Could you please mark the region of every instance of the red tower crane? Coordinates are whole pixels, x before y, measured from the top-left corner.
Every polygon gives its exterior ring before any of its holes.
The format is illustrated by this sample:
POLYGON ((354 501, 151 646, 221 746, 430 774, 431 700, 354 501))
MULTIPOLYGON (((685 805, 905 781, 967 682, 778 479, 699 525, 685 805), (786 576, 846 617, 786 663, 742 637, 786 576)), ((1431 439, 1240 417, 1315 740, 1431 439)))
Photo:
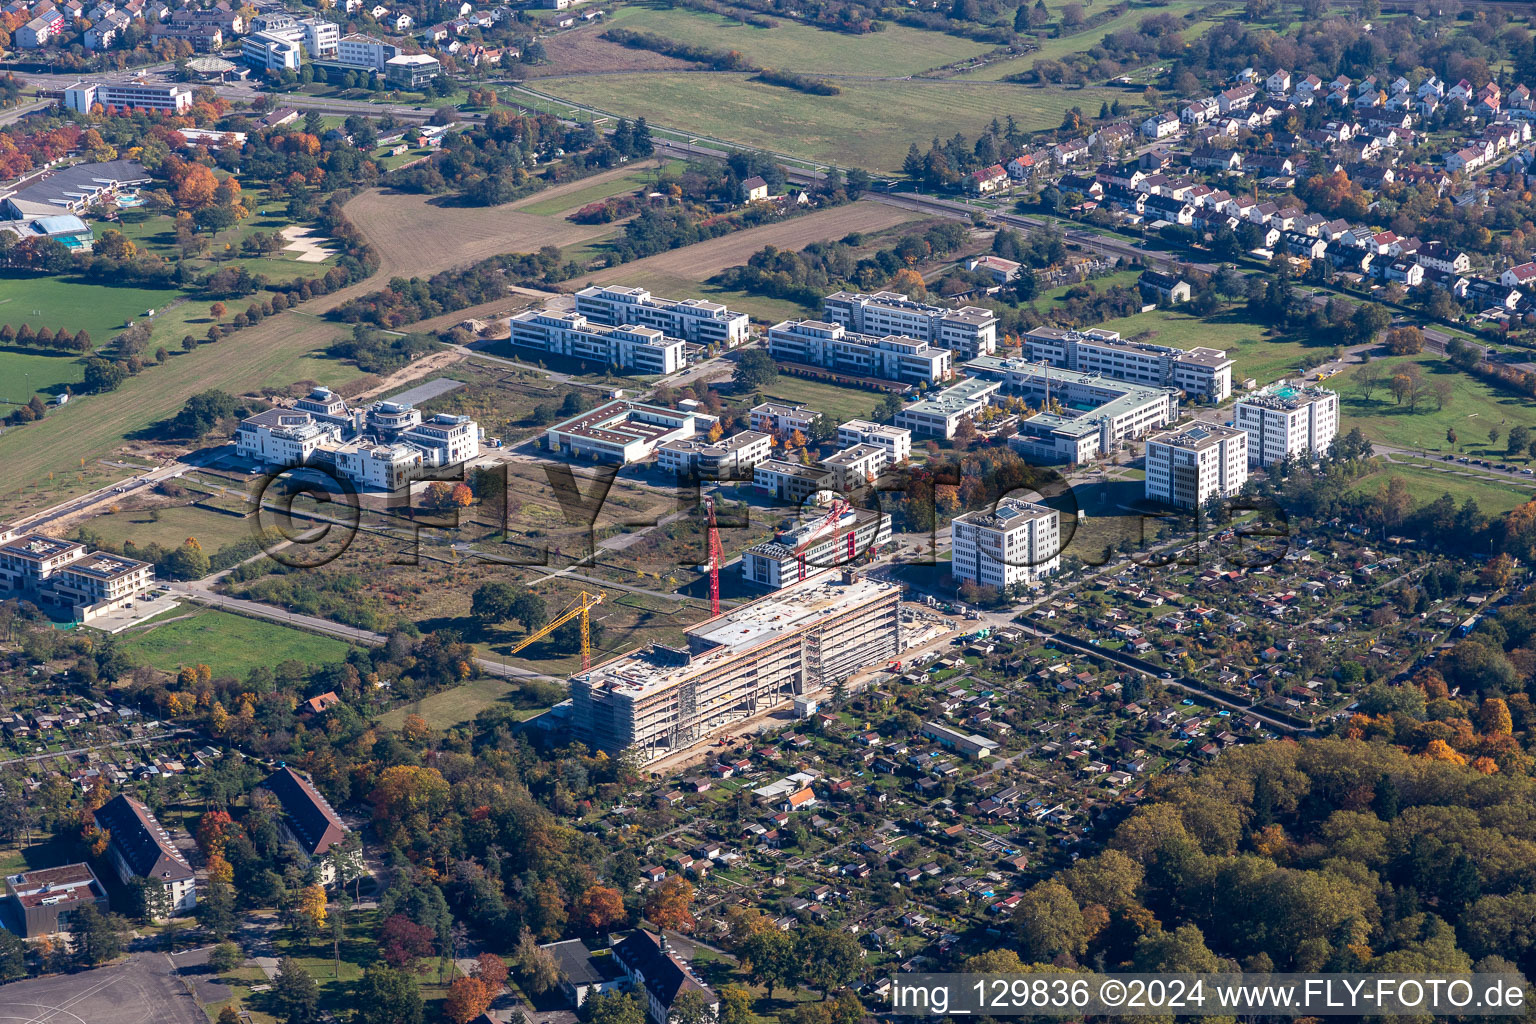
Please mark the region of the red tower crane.
MULTIPOLYGON (((794 551, 798 564, 798 580, 802 581, 807 577, 805 550, 817 537, 823 529, 830 526, 834 527, 841 515, 850 509, 851 505, 845 500, 837 499, 833 503, 828 513, 809 531, 805 540, 794 551)), ((849 554, 851 559, 854 549, 854 531, 850 529, 849 540, 849 554)))
POLYGON ((708 518, 708 546, 709 552, 711 612, 712 616, 718 616, 720 612, 720 569, 723 558, 719 538, 713 497, 706 496, 704 500, 708 518))

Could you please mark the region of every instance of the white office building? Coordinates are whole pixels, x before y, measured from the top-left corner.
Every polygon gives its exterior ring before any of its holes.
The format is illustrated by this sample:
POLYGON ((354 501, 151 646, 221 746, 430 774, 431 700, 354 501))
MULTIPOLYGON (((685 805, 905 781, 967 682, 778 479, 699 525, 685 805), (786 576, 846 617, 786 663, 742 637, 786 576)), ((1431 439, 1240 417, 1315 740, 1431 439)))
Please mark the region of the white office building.
POLYGON ((1234 408, 1234 425, 1248 434, 1248 456, 1250 463, 1267 467, 1286 458, 1315 458, 1326 454, 1339 428, 1339 401, 1336 393, 1320 387, 1299 385, 1282 380, 1238 401, 1234 408))
POLYGON ((975 377, 998 382, 1003 393, 1019 397, 1042 411, 1022 420, 1007 443, 1029 461, 1041 464, 1083 464, 1111 453, 1118 444, 1170 426, 1178 419, 1179 391, 1172 387, 1145 384, 1032 363, 1022 359, 988 356, 965 363, 965 371, 975 377))
POLYGON ((1000 381, 968 378, 913 402, 896 415, 896 425, 912 434, 949 439, 953 437, 962 420, 968 417, 974 422, 1000 389, 1000 381))
POLYGON ((871 444, 855 444, 822 460, 822 466, 832 473, 834 488, 840 492, 852 491, 872 483, 889 464, 888 454, 883 447, 871 444))
POLYGON ((818 411, 805 406, 792 406, 781 403, 765 402, 753 407, 750 411, 751 429, 786 436, 798 431, 803 435, 808 433, 813 422, 821 415, 818 411))
POLYGON ((723 305, 699 299, 673 300, 654 296, 646 289, 635 287, 593 285, 575 293, 576 311, 595 322, 612 326, 637 325, 654 328, 669 336, 702 346, 734 347, 748 338, 749 318, 747 314, 730 310, 723 305))
POLYGON ((773 443, 772 434, 749 430, 713 441, 701 436, 668 440, 656 448, 658 469, 681 477, 717 480, 734 480, 753 481, 755 466, 771 458, 773 443))
POLYGON ((563 454, 572 458, 628 465, 647 460, 661 445, 674 440, 683 440, 707 434, 719 418, 694 411, 684 411, 618 398, 547 428, 544 437, 545 448, 552 453, 563 454))
POLYGON ((900 427, 882 424, 871 421, 855 419, 841 424, 838 429, 838 442, 845 446, 860 444, 876 445, 886 450, 888 464, 894 465, 910 458, 912 447, 912 434, 910 430, 900 427))
POLYGON ((384 72, 388 61, 400 55, 400 48, 396 45, 383 40, 359 34, 349 34, 339 39, 337 50, 337 59, 342 63, 371 69, 380 73, 384 72))
POLYGON ((1248 434, 1234 427, 1201 423, 1180 431, 1157 434, 1147 440, 1145 456, 1145 495, 1150 500, 1177 508, 1199 508, 1211 499, 1231 498, 1239 492, 1248 477, 1248 434))
POLYGON ((681 339, 666 336, 661 329, 631 323, 615 326, 593 321, 579 311, 526 310, 509 318, 510 340, 514 345, 562 356, 586 360, 623 370, 647 374, 668 374, 684 367, 686 346, 681 339))
POLYGON ((1119 333, 1100 329, 1077 331, 1038 326, 1026 333, 1023 340, 1025 358, 1034 362, 1044 361, 1056 367, 1149 385, 1176 387, 1191 396, 1215 403, 1223 402, 1231 393, 1233 361, 1222 350, 1200 347, 1187 350, 1153 344, 1121 341, 1119 333))
POLYGON ((1060 530, 1058 512, 1036 503, 1004 497, 993 511, 978 511, 966 513, 952 519, 952 572, 957 582, 967 581, 1004 590, 1015 586, 1031 584, 1058 571, 1060 558, 1060 530))
POLYGON ((187 113, 193 105, 193 95, 190 87, 180 84, 162 84, 145 81, 105 81, 94 83, 80 82, 65 89, 63 103, 67 109, 81 113, 89 113, 93 105, 119 110, 131 109, 160 111, 174 116, 187 113))
POLYGON ((302 42, 309 55, 313 58, 332 59, 339 54, 340 28, 335 23, 316 18, 299 21, 298 26, 302 31, 302 42))
POLYGON ((250 66, 259 70, 291 70, 297 72, 301 65, 302 45, 302 31, 257 31, 241 39, 241 57, 250 66))
POLYGON ((939 382, 949 379, 952 373, 952 355, 949 350, 936 347, 923 340, 898 335, 876 336, 848 331, 843 325, 824 321, 796 319, 780 322, 769 329, 769 352, 774 359, 810 367, 822 368, 847 377, 893 381, 909 384, 939 382))
POLYGON ((911 300, 905 293, 886 291, 870 294, 841 291, 825 297, 823 313, 827 320, 840 324, 851 331, 875 336, 896 335, 927 341, 939 348, 951 350, 966 359, 993 353, 996 347, 996 316, 990 311, 973 305, 954 309, 911 300))
POLYGON ((396 440, 420 450, 423 465, 433 467, 445 467, 469 461, 479 456, 479 429, 476 421, 467 416, 441 412, 431 418, 400 431, 396 440))

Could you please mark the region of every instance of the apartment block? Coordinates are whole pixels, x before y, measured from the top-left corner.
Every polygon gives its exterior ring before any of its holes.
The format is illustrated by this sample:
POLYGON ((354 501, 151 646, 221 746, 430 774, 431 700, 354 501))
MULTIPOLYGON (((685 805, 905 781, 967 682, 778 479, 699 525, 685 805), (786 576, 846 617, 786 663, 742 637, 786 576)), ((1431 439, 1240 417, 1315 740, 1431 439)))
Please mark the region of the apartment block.
POLYGON ((753 407, 750 411, 751 429, 787 436, 796 431, 806 434, 809 430, 812 423, 821 415, 818 411, 805 406, 791 406, 779 403, 765 402, 753 407))
POLYGON ((1148 499, 1177 508, 1199 508, 1212 498, 1230 498, 1238 493, 1248 478, 1248 433, 1237 428, 1212 424, 1199 424, 1180 431, 1157 434, 1147 440, 1145 455, 1145 494, 1148 499))
POLYGON ((575 293, 576 311, 596 322, 613 326, 629 324, 655 328, 670 336, 698 345, 732 347, 746 341, 750 322, 747 314, 733 311, 720 304, 698 299, 674 300, 656 297, 644 288, 617 286, 590 286, 575 293))
POLYGON ((778 533, 772 540, 755 545, 743 552, 741 560, 742 577, 750 583, 777 590, 823 570, 853 564, 891 541, 891 516, 874 510, 849 507, 835 517, 819 515, 817 509, 807 509, 808 521, 778 533))
POLYGON ((672 440, 659 445, 656 450, 658 468, 680 477, 716 480, 753 480, 755 467, 771 457, 773 442, 772 434, 748 430, 714 441, 701 437, 672 440))
POLYGON ((1013 498, 1003 498, 993 511, 972 511, 952 519, 952 572, 957 582, 965 581, 1000 589, 1031 584, 1057 571, 1060 557, 1060 529, 1057 511, 1035 503, 1013 498))
POLYGON ((831 472, 834 489, 840 492, 847 492, 869 485, 889 464, 887 451, 882 446, 867 444, 857 444, 840 451, 822 460, 822 466, 831 472))
POLYGON ((896 335, 878 336, 848 331, 843 325, 824 321, 797 319, 783 321, 769 329, 769 352, 774 359, 829 370, 835 373, 858 378, 894 381, 908 384, 941 382, 950 378, 952 371, 952 356, 949 350, 936 347, 923 340, 896 335))
POLYGON ((121 793, 92 813, 97 828, 110 834, 108 849, 109 860, 122 883, 127 884, 136 878, 164 887, 172 914, 193 910, 196 903, 194 872, 184 856, 171 841, 170 836, 144 804, 121 793))
POLYGON ((881 446, 887 453, 888 464, 894 465, 910 458, 912 447, 912 432, 905 428, 856 419, 839 425, 838 442, 843 445, 867 444, 881 446))
POLYGON ((89 621, 105 613, 126 606, 154 584, 153 566, 149 563, 108 552, 91 552, 82 544, 33 533, 17 536, 0 546, 0 589, 41 603, 67 609, 77 621, 89 621))
POLYGON ((647 374, 668 374, 682 368, 685 362, 684 341, 667 336, 658 328, 626 324, 615 326, 593 320, 577 311, 526 310, 511 317, 508 322, 512 343, 517 346, 647 374))
POLYGON ((719 420, 715 417, 692 411, 681 411, 634 401, 618 399, 546 428, 544 442, 547 450, 577 458, 627 465, 643 461, 651 456, 659 446, 670 441, 687 439, 706 433, 719 420))
POLYGON ((810 466, 779 459, 767 459, 756 466, 754 472, 754 485, 760 490, 786 503, 801 503, 821 491, 834 489, 834 478, 830 471, 819 466, 810 466))
POLYGON ((860 669, 895 657, 899 651, 899 587, 842 570, 826 570, 689 628, 683 648, 654 644, 571 677, 572 724, 576 737, 592 747, 613 753, 634 749, 647 761, 699 744, 720 729, 751 716, 789 705, 793 699, 838 683, 860 669))
POLYGON ((1009 446, 1034 463, 1046 464, 1084 464, 1111 452, 1118 443, 1167 427, 1176 421, 1179 413, 1178 390, 1174 387, 1149 385, 1031 363, 1027 359, 983 357, 965 364, 966 372, 977 378, 996 381, 1004 394, 1017 396, 1043 411, 1022 420, 1009 440, 1009 446))
POLYGON ((1214 403, 1223 401, 1231 395, 1233 362, 1224 351, 1202 347, 1185 350, 1167 346, 1122 341, 1118 332, 1095 329, 1077 331, 1039 326, 1026 333, 1023 340, 1025 358, 1031 361, 1044 361, 1056 367, 1144 384, 1177 387, 1188 395, 1214 403))
POLYGON ((1001 384, 995 380, 968 378, 911 403, 896 416, 896 425, 916 435, 952 438, 962 419, 969 417, 973 420, 990 402, 993 395, 999 391, 1001 384))
POLYGON ((1250 463, 1267 467, 1288 457, 1307 458, 1326 454, 1339 428, 1339 401, 1336 393, 1320 387, 1293 384, 1282 380, 1242 398, 1235 404, 1233 425, 1248 433, 1248 456, 1250 463))
POLYGON ((966 359, 993 353, 996 347, 996 317, 990 310, 972 306, 952 308, 918 302, 899 292, 885 291, 869 294, 840 291, 825 297, 823 311, 825 318, 855 332, 877 336, 896 335, 919 339, 952 351, 966 359))

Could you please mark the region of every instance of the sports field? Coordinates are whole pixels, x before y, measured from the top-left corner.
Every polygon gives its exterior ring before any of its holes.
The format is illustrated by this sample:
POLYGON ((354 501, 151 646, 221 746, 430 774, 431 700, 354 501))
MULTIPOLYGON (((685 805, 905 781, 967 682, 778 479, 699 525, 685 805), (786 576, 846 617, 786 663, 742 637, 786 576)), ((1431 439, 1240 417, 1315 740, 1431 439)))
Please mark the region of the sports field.
POLYGON ((270 667, 290 658, 312 666, 345 660, 350 645, 339 640, 308 633, 276 623, 257 620, 217 610, 183 606, 188 617, 165 620, 142 631, 130 632, 122 646, 131 659, 171 673, 184 665, 207 664, 215 676, 226 675, 244 678, 253 667, 270 667))
POLYGON ((714 73, 634 73, 628 74, 542 78, 533 83, 538 89, 567 100, 627 117, 645 116, 656 126, 681 129, 789 155, 887 173, 897 173, 911 143, 925 146, 935 135, 945 139, 958 132, 974 138, 996 119, 1012 114, 1020 128, 1028 131, 1058 126, 1065 111, 1074 106, 1093 113, 1106 101, 1134 95, 1097 86, 1074 91, 965 80, 841 79, 835 82, 842 91, 838 96, 813 96, 752 81, 749 75, 714 73))
POLYGON ((6 275, 0 278, 0 323, 18 327, 28 323, 35 329, 46 327, 55 332, 63 327, 73 333, 84 328, 98 346, 104 345, 131 320, 140 319, 149 309, 160 308, 181 295, 176 289, 153 289, 89 283, 68 277, 6 275))

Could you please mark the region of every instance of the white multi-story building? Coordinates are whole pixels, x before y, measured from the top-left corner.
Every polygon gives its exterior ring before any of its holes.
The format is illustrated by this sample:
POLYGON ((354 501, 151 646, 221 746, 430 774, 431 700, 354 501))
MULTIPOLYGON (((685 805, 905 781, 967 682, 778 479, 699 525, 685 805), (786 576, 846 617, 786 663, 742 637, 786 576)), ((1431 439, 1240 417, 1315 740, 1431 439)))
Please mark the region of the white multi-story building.
POLYGON ((302 43, 312 58, 335 58, 339 55, 340 30, 337 24, 317 18, 300 20, 298 27, 302 30, 302 43))
POLYGON ((526 310, 509 318, 510 337, 514 345, 647 374, 669 374, 683 367, 686 347, 681 339, 666 336, 659 328, 628 324, 613 326, 594 321, 577 311, 526 310))
POLYGON ((154 584, 153 566, 148 563, 108 552, 90 552, 84 545, 34 533, 13 537, 0 547, 0 590, 43 603, 63 606, 79 621, 89 621, 100 615, 124 606, 154 584))
POLYGON ((545 430, 545 448, 551 452, 566 454, 573 458, 603 461, 625 465, 644 461, 661 445, 673 440, 687 439, 708 432, 719 418, 694 411, 682 411, 630 400, 618 399, 551 426, 545 430))
POLYGON ((1288 457, 1319 457, 1326 454, 1339 428, 1339 401, 1336 393, 1320 387, 1298 385, 1282 380, 1237 401, 1232 425, 1247 432, 1249 463, 1267 467, 1288 457))
POLYGON ((348 408, 342 397, 319 387, 290 408, 274 408, 244 419, 236 432, 236 451, 239 456, 266 467, 331 466, 342 476, 363 487, 392 490, 420 476, 424 468, 458 465, 479 456, 480 427, 468 416, 440 413, 424 421, 418 411, 406 403, 380 402, 365 410, 348 408))
POLYGON ((754 484, 756 488, 786 503, 800 503, 824 490, 830 490, 833 486, 833 477, 831 472, 819 466, 809 466, 781 459, 767 459, 756 466, 754 472, 754 484))
POLYGON ((1202 347, 1185 350, 1166 346, 1122 341, 1118 332, 1095 329, 1076 331, 1039 326, 1024 335, 1024 356, 1031 361, 1044 361, 1057 367, 1145 384, 1177 387, 1189 395, 1214 403, 1221 403, 1231 394, 1233 362, 1224 351, 1202 347))
POLYGON ((400 48, 396 45, 383 40, 359 34, 350 34, 338 39, 337 58, 339 62, 360 67, 366 67, 378 72, 384 72, 388 61, 400 55, 400 48))
POLYGON ((1044 464, 1083 464, 1112 452, 1116 444, 1167 427, 1178 419, 1179 391, 1172 387, 1145 384, 1032 363, 1022 359, 991 356, 969 361, 964 367, 971 376, 999 382, 1003 393, 1019 397, 1043 411, 1020 421, 1008 445, 1031 461, 1044 464))
POLYGON ((823 313, 827 320, 840 324, 851 331, 875 336, 896 335, 919 339, 952 351, 967 359, 995 352, 997 316, 984 308, 969 306, 954 309, 911 300, 905 293, 886 291, 869 294, 840 291, 825 297, 823 313))
POLYGON ((753 430, 762 431, 772 434, 789 435, 796 431, 806 434, 815 420, 821 415, 818 411, 805 406, 791 406, 781 403, 765 402, 753 407, 750 411, 750 423, 753 430))
POLYGON ((827 370, 852 377, 914 383, 933 383, 948 380, 952 373, 952 355, 949 350, 935 347, 924 340, 895 335, 877 336, 848 331, 843 325, 824 321, 798 319, 783 321, 769 329, 769 352, 774 359, 827 370))
POLYGON ((966 513, 952 519, 952 572, 956 580, 1003 589, 1033 583, 1057 571, 1060 559, 1060 530, 1058 512, 1036 503, 1004 497, 993 511, 978 511, 966 513))
POLYGON ((191 88, 185 85, 132 81, 128 82, 106 81, 94 83, 77 83, 65 89, 63 103, 66 108, 81 113, 89 113, 93 105, 120 110, 132 109, 161 111, 174 116, 187 113, 192 108, 193 96, 191 88))
POLYGON ((867 444, 880 446, 886 450, 889 464, 894 465, 910 458, 912 447, 912 433, 909 429, 856 419, 841 424, 838 429, 838 442, 843 445, 867 444))
POLYGON ((746 341, 750 320, 747 314, 730 310, 723 305, 699 299, 673 300, 653 296, 646 288, 593 285, 575 293, 576 311, 594 321, 612 326, 631 324, 656 328, 666 334, 697 345, 731 347, 746 341))
POLYGON ((401 54, 389 59, 385 63, 384 74, 387 81, 395 85, 413 89, 422 87, 437 77, 441 72, 441 64, 438 59, 426 54, 401 54))
POLYGON ((479 429, 477 423, 468 416, 440 412, 430 419, 403 430, 398 435, 398 440, 421 451, 423 465, 434 467, 450 466, 469 461, 479 456, 479 429))
POLYGON ((1212 498, 1230 498, 1238 493, 1248 478, 1248 434, 1238 428, 1201 423, 1180 431, 1157 434, 1147 439, 1145 458, 1145 494, 1148 499, 1178 508, 1199 508, 1212 498))
POLYGON ((842 493, 869 485, 889 464, 888 454, 883 447, 871 444, 856 444, 822 460, 822 465, 832 473, 834 488, 842 493))
POLYGON ((754 480, 754 468, 771 457, 773 442, 772 434, 749 430, 713 441, 699 437, 667 441, 656 448, 658 469, 682 477, 721 480, 754 480))
POLYGON ((896 415, 896 425, 918 435, 952 438, 963 419, 969 417, 974 422, 1001 386, 999 381, 968 378, 913 402, 896 415))
POLYGON ((302 47, 301 43, 302 31, 258 31, 241 39, 241 57, 248 65, 259 70, 299 70, 301 63, 302 47))

